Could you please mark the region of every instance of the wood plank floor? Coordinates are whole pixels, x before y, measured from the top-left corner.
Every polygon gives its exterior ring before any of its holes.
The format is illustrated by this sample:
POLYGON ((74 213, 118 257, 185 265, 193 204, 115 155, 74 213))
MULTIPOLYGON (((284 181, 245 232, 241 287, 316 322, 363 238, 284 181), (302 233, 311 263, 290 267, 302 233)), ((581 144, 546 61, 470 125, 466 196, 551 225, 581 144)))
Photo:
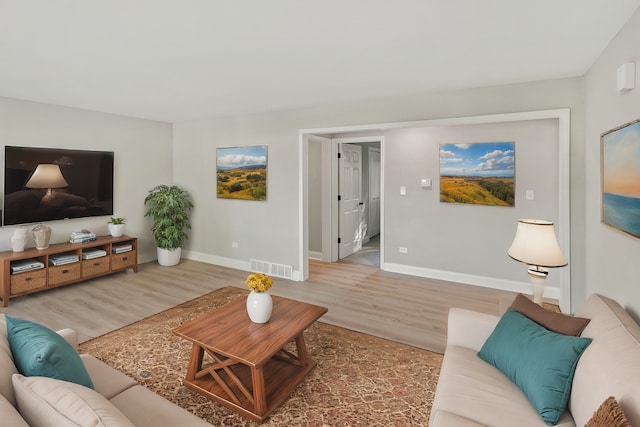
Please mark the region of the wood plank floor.
MULTIPOLYGON (((271 293, 327 307, 329 311, 320 321, 442 353, 446 342, 446 321, 449 308, 454 306, 498 315, 516 295, 509 292, 385 272, 371 266, 348 263, 326 263, 311 260, 310 265, 310 279, 304 283, 275 278, 271 293)), ((225 286, 246 288, 244 282, 247 272, 184 259, 177 267, 162 267, 154 262, 141 264, 137 274, 130 271, 13 299, 2 312, 41 323, 53 329, 69 327, 77 330, 82 341, 98 336, 225 286)))

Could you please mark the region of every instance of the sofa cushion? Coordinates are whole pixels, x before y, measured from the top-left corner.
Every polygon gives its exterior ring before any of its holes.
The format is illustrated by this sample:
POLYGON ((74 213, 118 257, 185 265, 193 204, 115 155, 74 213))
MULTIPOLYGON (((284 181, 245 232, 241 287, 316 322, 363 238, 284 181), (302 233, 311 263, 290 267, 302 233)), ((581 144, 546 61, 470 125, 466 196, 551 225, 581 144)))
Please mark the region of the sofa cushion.
POLYGON ((593 338, 593 342, 583 354, 576 368, 572 393, 569 405, 577 425, 584 426, 604 400, 609 396, 615 396, 631 424, 640 427, 640 327, 619 303, 609 298, 594 293, 575 314, 592 319, 583 332, 582 336, 593 338))
POLYGON ((488 427, 484 425, 444 410, 440 410, 435 412, 432 418, 432 425, 436 426, 457 427, 488 427))
POLYGON ((27 376, 42 376, 74 382, 93 389, 93 384, 76 350, 57 333, 39 324, 5 315, 7 326, 8 339, 15 364, 19 372, 27 376))
POLYGON ((9 344, 7 334, 6 322, 4 314, 0 314, 0 394, 8 400, 14 407, 16 404, 12 383, 12 375, 18 371, 14 363, 9 344))
POLYGON ((589 322, 587 318, 576 317, 548 310, 535 303, 522 294, 518 294, 508 310, 515 310, 549 330, 566 335, 579 336, 589 322))
MULTIPOLYGON (((516 426, 539 427, 547 426, 520 389, 511 381, 494 367, 477 357, 477 351, 462 346, 450 345, 446 349, 438 382, 429 425, 433 427, 450 427, 446 422, 438 422, 440 411, 446 411, 479 424, 494 427, 512 427, 516 426)), ((575 427, 573 419, 566 410, 558 422, 557 427, 575 427)))
POLYGON ((612 395, 605 400, 594 414, 590 420, 586 423, 585 427, 632 427, 631 425, 625 416, 623 410, 612 395))
POLYGON ((18 411, 7 399, 0 395, 0 424, 3 427, 30 427, 18 411))
POLYGON ((591 339, 563 335, 548 330, 516 311, 506 311, 478 354, 480 358, 494 366, 515 383, 524 393, 547 425, 555 425, 565 410, 571 389, 575 368, 581 354, 591 341, 591 339))
POLYGON ((159 395, 140 385, 136 385, 115 396, 111 401, 126 417, 138 427, 178 426, 201 427, 211 427, 211 425, 188 411, 170 402, 159 395))
POLYGON ((126 390, 138 384, 137 381, 118 371, 91 355, 87 354, 82 354, 80 356, 94 384, 95 390, 109 400, 126 390))
POLYGON ((78 384, 46 377, 26 377, 20 374, 14 374, 13 383, 19 410, 31 427, 42 427, 48 426, 65 427, 91 426, 100 427, 135 427, 111 402, 93 390, 78 384))

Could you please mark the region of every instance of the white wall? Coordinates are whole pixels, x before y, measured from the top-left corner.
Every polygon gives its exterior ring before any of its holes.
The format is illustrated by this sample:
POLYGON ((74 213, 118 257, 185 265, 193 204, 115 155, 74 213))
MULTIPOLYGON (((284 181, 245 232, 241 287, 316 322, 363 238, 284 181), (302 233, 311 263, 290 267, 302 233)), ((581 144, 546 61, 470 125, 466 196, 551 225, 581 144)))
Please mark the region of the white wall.
MULTIPOLYGON (((0 98, 0 140, 6 145, 114 151, 114 215, 127 218, 126 234, 139 237, 139 261, 144 262, 155 258, 155 245, 150 233, 151 222, 144 215, 144 199, 148 190, 160 183, 170 184, 172 180, 172 128, 170 124, 25 101, 4 98, 0 98)), ((71 230, 89 229, 99 235, 108 235, 107 216, 46 222, 52 230, 51 244, 68 241, 71 230)), ((10 250, 13 227, 3 227, 0 231, 0 250, 10 250)), ((35 246, 29 232, 28 248, 35 246)), ((4 148, 0 154, 4 165, 4 148)))
MULTIPOLYGON (((217 120, 198 120, 174 124, 174 180, 193 193, 197 206, 193 219, 195 232, 186 248, 188 257, 244 268, 251 258, 290 265, 298 270, 298 162, 298 129, 306 129, 480 115, 565 108, 570 108, 572 129, 571 142, 572 167, 571 172, 572 196, 572 281, 574 287, 584 288, 582 249, 584 230, 583 200, 584 162, 583 154, 584 107, 582 79, 563 79, 525 84, 483 88, 453 92, 424 94, 352 104, 342 104, 313 109, 265 115, 240 117, 217 120), (240 201, 216 198, 215 161, 216 147, 240 146, 263 144, 269 146, 268 189, 267 202, 240 201), (232 248, 232 242, 237 242, 239 247, 232 248)), ((495 224, 505 229, 500 232, 511 235, 514 229, 513 222, 495 224)), ((419 237, 402 243, 411 247, 420 248, 419 237)), ((389 223, 387 218, 387 226, 401 228, 402 224, 389 223)), ((550 173, 557 173, 557 167, 550 166, 550 173)), ((453 224, 443 224, 453 230, 453 224)))
POLYGON ((640 10, 638 10, 591 68, 585 78, 586 90, 586 218, 586 285, 585 290, 588 294, 598 292, 616 299, 622 303, 632 312, 636 319, 640 319, 640 240, 601 223, 600 135, 611 129, 640 118, 640 34, 640 10), (618 95, 616 89, 616 71, 619 66, 630 61, 636 62, 636 89, 623 95, 618 95))

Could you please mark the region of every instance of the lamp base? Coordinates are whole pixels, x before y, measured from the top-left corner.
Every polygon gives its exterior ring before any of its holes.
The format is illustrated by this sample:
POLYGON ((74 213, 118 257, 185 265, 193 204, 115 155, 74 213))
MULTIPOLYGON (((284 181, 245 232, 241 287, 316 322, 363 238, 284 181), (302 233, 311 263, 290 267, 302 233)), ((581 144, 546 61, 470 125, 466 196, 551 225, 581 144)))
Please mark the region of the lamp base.
POLYGON ((527 271, 529 276, 533 291, 534 303, 542 306, 542 301, 544 289, 544 284, 548 274, 548 272, 538 270, 530 267, 527 271))

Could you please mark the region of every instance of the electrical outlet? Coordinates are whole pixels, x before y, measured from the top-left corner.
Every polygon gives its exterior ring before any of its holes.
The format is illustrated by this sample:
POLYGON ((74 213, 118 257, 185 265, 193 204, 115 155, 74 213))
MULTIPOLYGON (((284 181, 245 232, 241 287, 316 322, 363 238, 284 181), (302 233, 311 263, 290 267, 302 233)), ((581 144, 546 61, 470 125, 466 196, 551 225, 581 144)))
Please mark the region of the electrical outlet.
POLYGON ((239 246, 237 242, 232 242, 231 244, 232 248, 237 249, 239 246))
POLYGON ((404 254, 408 253, 408 249, 405 247, 399 247, 399 252, 403 254, 404 254))

